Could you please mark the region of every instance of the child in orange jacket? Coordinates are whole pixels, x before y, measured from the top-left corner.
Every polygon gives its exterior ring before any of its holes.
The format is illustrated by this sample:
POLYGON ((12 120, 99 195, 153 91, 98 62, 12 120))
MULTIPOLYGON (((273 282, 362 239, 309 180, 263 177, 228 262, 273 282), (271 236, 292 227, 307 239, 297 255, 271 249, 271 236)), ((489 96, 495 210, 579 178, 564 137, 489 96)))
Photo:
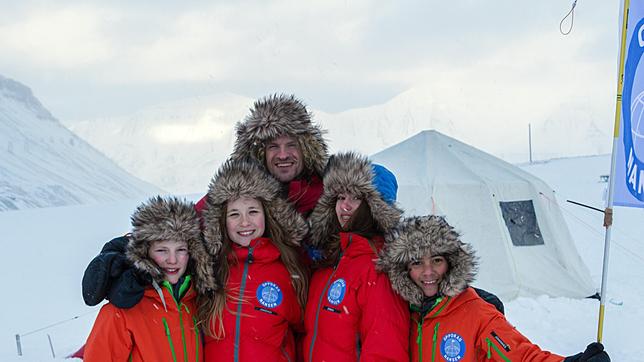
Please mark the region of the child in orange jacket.
POLYGON ((101 308, 86 344, 84 355, 85 361, 203 361, 202 343, 196 320, 196 293, 212 294, 216 286, 211 263, 201 239, 199 224, 193 205, 174 198, 156 197, 139 206, 131 218, 133 228, 132 233, 125 236, 128 240, 126 254, 140 278, 149 282, 142 299, 133 307, 128 309, 118 308, 109 303, 101 308))
POLYGON ((378 263, 380 269, 387 272, 393 288, 410 304, 411 315, 410 336, 410 349, 411 361, 490 361, 607 362, 611 360, 600 343, 591 343, 585 352, 565 358, 542 350, 515 329, 498 310, 481 299, 469 285, 474 279, 476 272, 476 259, 471 245, 462 242, 451 226, 440 216, 410 217, 401 223, 395 232, 390 235, 378 263))

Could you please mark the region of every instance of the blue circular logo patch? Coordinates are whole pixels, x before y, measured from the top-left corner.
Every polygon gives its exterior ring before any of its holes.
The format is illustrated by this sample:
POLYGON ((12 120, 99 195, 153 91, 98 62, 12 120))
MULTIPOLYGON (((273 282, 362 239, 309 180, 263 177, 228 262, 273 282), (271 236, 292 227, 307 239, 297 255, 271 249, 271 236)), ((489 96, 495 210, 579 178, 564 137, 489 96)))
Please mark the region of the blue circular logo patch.
POLYGON ((451 362, 456 362, 462 359, 465 353, 466 348, 465 343, 462 337, 457 334, 452 332, 447 334, 442 337, 440 348, 440 352, 442 356, 446 361, 451 362))
POLYGON ((267 281, 259 285, 256 292, 256 296, 260 304, 268 308, 274 308, 280 305, 283 299, 283 295, 279 286, 272 282, 267 281))
POLYGON ((346 283, 344 279, 338 279, 333 282, 329 288, 327 295, 328 302, 334 305, 340 304, 344 298, 346 291, 346 283))

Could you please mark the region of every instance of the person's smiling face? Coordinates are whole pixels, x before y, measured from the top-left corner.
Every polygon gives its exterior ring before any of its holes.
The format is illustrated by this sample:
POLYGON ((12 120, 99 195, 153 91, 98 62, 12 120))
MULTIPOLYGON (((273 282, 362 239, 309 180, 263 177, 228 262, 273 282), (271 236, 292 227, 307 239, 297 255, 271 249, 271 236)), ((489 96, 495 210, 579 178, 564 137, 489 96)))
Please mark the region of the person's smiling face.
POLYGON ((172 284, 176 284, 186 271, 189 259, 189 252, 187 244, 185 241, 178 242, 172 241, 153 241, 148 251, 149 257, 160 267, 164 274, 164 279, 172 284))
POLYGON ((265 217, 263 208, 261 202, 256 199, 246 197, 242 197, 234 200, 228 201, 227 205, 226 220, 226 228, 227 234, 231 241, 242 246, 248 246, 253 239, 263 236, 265 229, 265 217))
POLYGON ((409 264, 409 274, 414 283, 421 288, 425 296, 430 297, 436 295, 439 291, 440 283, 448 269, 448 264, 446 259, 442 256, 425 256, 420 260, 414 261, 409 264))
POLYGON ((265 160, 268 171, 278 180, 284 183, 289 182, 298 177, 303 170, 304 166, 303 161, 303 156, 298 143, 296 139, 287 135, 282 135, 268 142, 265 147, 265 160))

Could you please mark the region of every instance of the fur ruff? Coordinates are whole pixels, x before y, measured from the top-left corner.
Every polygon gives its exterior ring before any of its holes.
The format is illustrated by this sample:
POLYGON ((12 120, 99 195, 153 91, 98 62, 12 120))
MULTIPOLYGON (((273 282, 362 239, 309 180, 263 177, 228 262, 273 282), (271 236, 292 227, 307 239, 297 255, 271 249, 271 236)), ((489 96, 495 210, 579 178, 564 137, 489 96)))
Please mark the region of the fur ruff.
POLYGON ((303 103, 292 95, 275 94, 256 101, 249 115, 241 122, 237 123, 236 128, 237 137, 231 158, 235 160, 253 160, 265 167, 265 143, 282 135, 288 135, 297 140, 303 156, 304 170, 310 174, 315 173, 322 175, 328 156, 328 148, 323 136, 325 132, 317 125, 312 123, 310 114, 303 103))
POLYGON ((312 246, 322 251, 324 255, 328 255, 332 248, 338 247, 331 242, 333 220, 337 218, 335 209, 337 198, 340 193, 348 193, 359 195, 363 201, 366 201, 370 208, 372 216, 380 229, 385 233, 396 226, 400 220, 402 212, 399 208, 384 201, 373 183, 374 175, 371 163, 366 157, 352 152, 336 154, 330 158, 324 180, 324 191, 309 219, 311 226, 311 237, 310 242, 312 246))
POLYGON ((426 255, 441 255, 446 258, 449 268, 439 286, 439 292, 443 295, 452 297, 462 293, 475 278, 478 262, 473 249, 471 245, 461 241, 460 236, 447 222, 443 217, 433 215, 407 218, 393 232, 386 236, 388 242, 383 250, 377 263, 379 270, 388 273, 393 289, 401 295, 404 299, 413 304, 420 305, 424 297, 422 290, 410 279, 408 266, 410 262, 421 259, 426 255))
POLYGON ((164 198, 157 196, 138 206, 136 210, 131 217, 132 229, 126 249, 126 256, 133 264, 136 269, 150 276, 159 283, 163 280, 164 274, 157 264, 147 255, 152 242, 157 241, 186 241, 190 255, 190 262, 186 272, 192 275, 193 285, 198 293, 208 295, 213 293, 217 288, 213 267, 202 240, 198 217, 194 209, 194 204, 172 197, 164 198))
POLYGON ((278 225, 287 235, 286 241, 295 246, 299 246, 301 241, 308 232, 308 226, 304 220, 284 199, 280 198, 280 186, 279 182, 253 162, 228 160, 220 168, 211 181, 207 197, 207 206, 204 212, 205 229, 204 236, 206 247, 210 255, 216 258, 224 242, 225 230, 221 229, 220 220, 225 220, 224 209, 228 201, 244 197, 259 199, 264 207, 273 217, 278 225))

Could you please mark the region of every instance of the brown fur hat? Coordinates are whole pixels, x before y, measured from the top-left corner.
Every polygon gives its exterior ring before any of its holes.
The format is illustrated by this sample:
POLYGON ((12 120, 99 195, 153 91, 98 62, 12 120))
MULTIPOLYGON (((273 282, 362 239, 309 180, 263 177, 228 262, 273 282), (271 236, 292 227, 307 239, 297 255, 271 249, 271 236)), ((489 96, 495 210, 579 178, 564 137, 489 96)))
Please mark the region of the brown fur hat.
POLYGON ((338 247, 328 243, 331 239, 333 220, 337 218, 335 208, 338 195, 342 193, 348 193, 359 195, 369 206, 373 219, 383 233, 395 227, 400 220, 402 212, 398 207, 383 200, 381 195, 374 184, 374 173, 371 162, 365 156, 352 152, 335 154, 329 160, 326 173, 323 178, 324 186, 324 191, 309 219, 311 226, 311 238, 310 242, 314 247, 323 251, 323 255, 328 255, 328 248, 338 247))
POLYGON ((164 274, 157 264, 149 258, 148 253, 152 242, 159 241, 185 241, 188 247, 190 258, 189 266, 187 272, 192 275, 193 284, 198 293, 209 294, 216 289, 216 281, 211 263, 202 240, 198 217, 194 209, 194 204, 172 197, 163 198, 159 196, 150 199, 139 206, 131 217, 132 227, 133 227, 126 250, 126 256, 133 264, 135 268, 149 275, 158 282, 163 280, 164 274))
POLYGON ((207 204, 204 214, 205 227, 204 236, 208 252, 213 256, 217 255, 223 244, 225 234, 225 230, 221 230, 220 220, 225 220, 226 216, 224 212, 227 202, 242 197, 254 198, 260 200, 267 214, 271 215, 274 220, 266 220, 267 226, 270 221, 278 225, 272 225, 282 229, 288 237, 284 240, 297 247, 308 231, 307 225, 303 218, 280 196, 280 185, 278 181, 261 168, 254 162, 229 160, 220 167, 211 181, 207 197, 207 204))
POLYGON ((297 140, 303 156, 304 171, 310 174, 322 175, 328 156, 328 148, 323 136, 325 132, 317 125, 312 123, 310 114, 303 103, 292 95, 274 94, 256 101, 249 115, 241 122, 237 123, 236 128, 237 137, 231 158, 235 160, 242 160, 253 159, 265 168, 265 144, 270 141, 282 135, 288 135, 297 140))
POLYGON ((426 255, 435 256, 440 255, 446 258, 449 268, 439 286, 439 292, 443 295, 452 297, 461 293, 474 280, 477 270, 477 259, 471 245, 461 241, 458 233, 447 222, 443 217, 431 215, 406 218, 394 231, 386 236, 388 241, 380 256, 377 264, 380 270, 387 273, 391 282, 393 289, 401 295, 404 299, 413 304, 420 305, 424 297, 422 289, 415 284, 409 275, 409 262, 420 260, 426 255))

